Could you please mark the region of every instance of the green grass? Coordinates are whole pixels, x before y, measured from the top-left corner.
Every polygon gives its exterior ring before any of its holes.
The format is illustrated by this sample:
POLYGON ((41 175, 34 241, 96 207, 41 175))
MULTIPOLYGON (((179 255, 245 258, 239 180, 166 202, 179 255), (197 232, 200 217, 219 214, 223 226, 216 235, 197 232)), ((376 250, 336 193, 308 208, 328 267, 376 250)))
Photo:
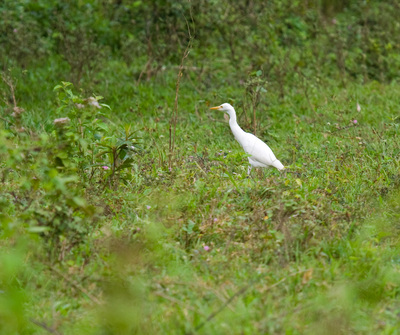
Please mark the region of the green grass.
MULTIPOLYGON (((47 334, 42 323, 65 334, 397 334, 399 326, 399 241, 398 234, 399 202, 399 130, 397 102, 400 97, 399 87, 372 82, 365 85, 349 84, 344 88, 328 81, 307 94, 295 85, 282 100, 273 92, 267 92, 257 110, 258 124, 257 135, 267 142, 288 169, 282 173, 272 169, 253 171, 251 178, 246 178, 247 159, 221 114, 208 110, 208 106, 230 101, 237 108, 239 123, 251 132, 250 111, 243 112, 244 91, 240 84, 224 83, 220 74, 208 74, 218 83, 209 88, 201 86, 194 91, 195 78, 183 77, 181 85, 176 147, 171 172, 168 168, 169 123, 174 98, 176 73, 172 70, 137 86, 126 80, 127 72, 111 62, 109 68, 98 74, 99 84, 83 91, 84 97, 93 92, 103 96, 112 109, 105 120, 116 133, 126 123, 132 124, 139 140, 129 178, 116 189, 103 188, 101 184, 73 184, 79 194, 98 209, 95 218, 82 216, 79 224, 87 228, 82 243, 74 243, 64 236, 53 250, 39 234, 30 233, 17 198, 24 202, 24 187, 39 193, 50 212, 53 205, 66 209, 77 195, 67 188, 63 191, 50 172, 39 179, 47 182, 35 189, 24 169, 36 173, 48 161, 39 154, 28 164, 22 159, 2 182, 2 203, 8 205, 1 216, 9 221, 2 229, 0 272, 0 329, 5 334, 47 334), (118 74, 121 80, 107 81, 108 71, 118 74)), ((52 89, 59 81, 58 72, 38 71, 19 78, 17 98, 24 110, 23 123, 32 133, 11 137, 1 154, 11 160, 7 153, 24 148, 34 156, 34 146, 51 147, 40 135, 54 133, 53 119, 64 116, 56 113, 57 103, 52 89)), ((75 203, 76 211, 88 208, 75 203)))
POLYGON ((72 3, 64 6, 45 0, 7 2, 0 6, 5 18, 0 24, 3 51, 0 94, 0 334, 92 334, 399 334, 399 280, 400 150, 398 25, 392 24, 397 8, 395 2, 332 2, 255 1, 221 2, 153 1, 72 3), (251 178, 247 178, 247 158, 221 114, 208 108, 228 101, 236 108, 240 126, 253 133, 252 106, 256 104, 257 136, 267 142, 287 169, 281 173, 275 169, 253 170, 251 178), (173 113, 180 58, 188 40, 188 24, 194 41, 180 81, 175 150, 170 156, 170 123, 173 113), (91 106, 87 97, 99 96, 112 109, 91 106), (82 69, 80 87, 72 88, 61 81, 78 81, 82 69), (69 116, 70 123, 54 125, 53 120, 69 116), (17 116, 10 82, 15 89, 15 104, 24 110, 17 116))

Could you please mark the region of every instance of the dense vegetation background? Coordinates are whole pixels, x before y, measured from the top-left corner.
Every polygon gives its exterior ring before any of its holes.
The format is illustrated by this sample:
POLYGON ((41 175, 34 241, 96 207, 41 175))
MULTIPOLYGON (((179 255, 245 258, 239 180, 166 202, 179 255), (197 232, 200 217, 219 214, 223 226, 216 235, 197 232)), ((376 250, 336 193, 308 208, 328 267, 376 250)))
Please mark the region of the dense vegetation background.
POLYGON ((6 0, 0 3, 0 222, 0 334, 399 334, 400 292, 399 224, 400 38, 400 4, 396 0, 378 1, 208 0, 106 1, 6 0), (266 141, 287 168, 283 174, 276 170, 253 171, 252 178, 246 178, 247 160, 222 115, 208 110, 208 106, 229 102, 236 107, 240 126, 266 141))

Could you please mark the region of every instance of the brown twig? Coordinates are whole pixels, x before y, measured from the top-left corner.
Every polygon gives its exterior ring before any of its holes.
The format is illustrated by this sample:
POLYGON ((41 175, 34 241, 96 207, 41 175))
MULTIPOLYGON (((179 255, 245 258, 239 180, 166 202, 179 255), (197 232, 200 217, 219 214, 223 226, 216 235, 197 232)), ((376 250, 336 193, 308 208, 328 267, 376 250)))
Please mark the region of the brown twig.
POLYGON ((152 60, 150 57, 149 60, 148 60, 140 73, 140 74, 137 80, 137 84, 139 84, 143 75, 147 69, 148 69, 152 61, 152 60))
POLYGON ((316 113, 315 109, 312 103, 311 102, 308 92, 308 86, 306 82, 308 79, 305 75, 300 69, 298 72, 299 73, 302 80, 301 81, 303 88, 304 94, 306 98, 308 104, 314 114, 316 113))
POLYGON ((348 126, 344 126, 346 127, 339 128, 333 131, 327 132, 331 134, 332 134, 337 132, 343 130, 354 127, 358 126, 356 125, 350 125, 348 126))
MULTIPOLYGON (((208 316, 206 320, 199 324, 194 330, 197 331, 201 329, 206 323, 210 321, 224 309, 237 297, 243 294, 261 278, 261 276, 260 276, 253 280, 247 285, 243 287, 229 298, 220 308, 213 312, 208 316)), ((288 275, 280 280, 274 284, 266 288, 264 292, 268 291, 277 286, 283 282, 288 278, 310 270, 311 269, 307 269, 305 270, 299 271, 288 275)), ((186 333, 186 335, 190 335, 192 333, 188 332, 190 333, 186 333)))
MULTIPOLYGON (((195 328, 195 332, 201 329, 206 323, 210 321, 225 308, 229 304, 237 297, 245 293, 255 282, 256 281, 254 281, 249 284, 243 287, 229 298, 220 308, 210 314, 205 321, 204 321, 195 328)), ((268 288, 268 290, 276 286, 282 282, 286 280, 286 278, 284 278, 279 281, 273 285, 268 288)))
POLYGON ((40 327, 48 332, 52 334, 61 335, 63 334, 61 333, 55 329, 52 328, 45 323, 43 322, 38 321, 34 319, 30 319, 31 322, 36 325, 40 327))
MULTIPOLYGON (((179 68, 176 84, 175 97, 174 108, 172 113, 170 125, 169 158, 169 168, 172 168, 172 158, 174 151, 175 146, 176 130, 177 121, 178 113, 178 99, 179 95, 180 81, 182 77, 184 68, 184 61, 188 56, 192 47, 194 35, 192 35, 189 23, 185 16, 185 19, 188 31, 189 40, 187 45, 184 51, 179 68)), ((192 24, 194 24, 194 22, 190 0, 188 0, 190 4, 190 16, 192 24)))
POLYGON ((50 270, 54 272, 65 280, 72 286, 83 293, 85 295, 93 302, 97 304, 101 304, 100 300, 99 300, 85 289, 81 286, 74 280, 70 279, 67 277, 57 269, 51 266, 49 266, 50 270))
POLYGON ((12 122, 0 116, 0 119, 5 122, 12 124, 12 122))
POLYGON ((224 120, 215 119, 209 116, 208 115, 208 119, 214 122, 217 122, 226 124, 227 122, 224 120))
POLYGON ((196 312, 196 309, 190 306, 185 304, 181 301, 173 297, 167 295, 161 292, 154 292, 154 294, 163 298, 170 301, 171 302, 176 304, 183 305, 183 307, 193 311, 196 312))
MULTIPOLYGON (((15 107, 17 107, 17 104, 15 96, 15 87, 13 81, 12 83, 12 79, 3 73, 2 76, 1 74, 2 79, 5 83, 10 89, 13 101, 14 108, 15 107)), ((5 100, 6 104, 8 103, 5 100)))
POLYGON ((378 131, 373 127, 371 127, 372 130, 374 134, 378 136, 381 141, 383 141, 383 139, 380 135, 378 131))

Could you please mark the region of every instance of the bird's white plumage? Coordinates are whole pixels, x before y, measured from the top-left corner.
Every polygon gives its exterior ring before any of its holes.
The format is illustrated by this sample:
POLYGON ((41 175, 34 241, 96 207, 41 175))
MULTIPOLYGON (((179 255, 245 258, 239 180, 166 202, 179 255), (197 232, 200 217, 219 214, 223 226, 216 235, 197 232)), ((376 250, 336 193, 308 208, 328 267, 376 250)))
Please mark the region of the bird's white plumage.
POLYGON ((252 167, 264 167, 273 166, 279 170, 283 170, 284 168, 283 164, 277 159, 272 151, 268 145, 254 135, 246 132, 241 129, 237 122, 236 117, 236 113, 233 107, 229 103, 225 103, 219 106, 210 108, 213 109, 223 111, 227 113, 230 117, 229 122, 230 127, 235 138, 239 143, 247 154, 249 155, 248 159, 250 164, 249 168, 248 173, 250 173, 252 167))

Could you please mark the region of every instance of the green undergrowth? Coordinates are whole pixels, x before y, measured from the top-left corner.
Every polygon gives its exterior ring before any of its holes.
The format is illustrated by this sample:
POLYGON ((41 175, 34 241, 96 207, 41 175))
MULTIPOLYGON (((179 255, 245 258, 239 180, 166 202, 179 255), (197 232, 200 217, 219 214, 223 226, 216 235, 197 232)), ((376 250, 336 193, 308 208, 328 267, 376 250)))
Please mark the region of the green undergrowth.
POLYGON ((0 334, 77 334, 100 335, 151 334, 400 334, 399 315, 400 116, 399 111, 400 25, 396 23, 399 9, 398 1, 362 1, 220 0, 98 1, 8 0, 0 4, 0 334), (208 108, 226 102, 235 106, 240 126, 267 142, 286 169, 254 169, 247 178, 247 159, 222 114, 208 108))
MULTIPOLYGON (((209 110, 208 106, 228 101, 237 107, 239 122, 246 130, 253 131, 249 112, 240 107, 244 92, 240 86, 224 93, 204 92, 201 99, 186 86, 182 85, 175 148, 171 168, 168 163, 170 102, 174 78, 170 76, 170 86, 164 87, 148 82, 136 87, 128 99, 116 86, 112 94, 101 85, 95 92, 107 92, 112 98, 95 96, 94 100, 67 83, 61 83, 43 104, 21 98, 22 116, 4 123, 1 135, 2 176, 0 309, 2 333, 45 334, 46 328, 65 334, 134 334, 196 334, 317 334, 322 327, 325 334, 395 334, 398 328, 399 248, 397 220, 399 213, 399 126, 397 104, 400 92, 395 84, 385 85, 374 82, 363 85, 334 86, 316 91, 307 99, 295 89, 283 100, 268 92, 258 111, 257 135, 267 142, 287 168, 283 173, 273 169, 256 170, 247 178, 247 158, 235 141, 222 115, 209 110), (71 122, 58 126, 53 124, 54 119, 68 116, 71 122)), ((29 79, 21 77, 19 88, 23 91, 29 79)))
POLYGON ((75 1, 25 0, 0 3, 0 195, 0 334, 86 334, 90 335, 173 334, 399 334, 399 305, 400 126, 399 102, 400 25, 396 24, 397 1, 222 1, 75 1), (240 126, 267 142, 286 169, 255 169, 247 177, 247 157, 233 136, 224 115, 208 108, 227 102, 235 106, 240 126))

